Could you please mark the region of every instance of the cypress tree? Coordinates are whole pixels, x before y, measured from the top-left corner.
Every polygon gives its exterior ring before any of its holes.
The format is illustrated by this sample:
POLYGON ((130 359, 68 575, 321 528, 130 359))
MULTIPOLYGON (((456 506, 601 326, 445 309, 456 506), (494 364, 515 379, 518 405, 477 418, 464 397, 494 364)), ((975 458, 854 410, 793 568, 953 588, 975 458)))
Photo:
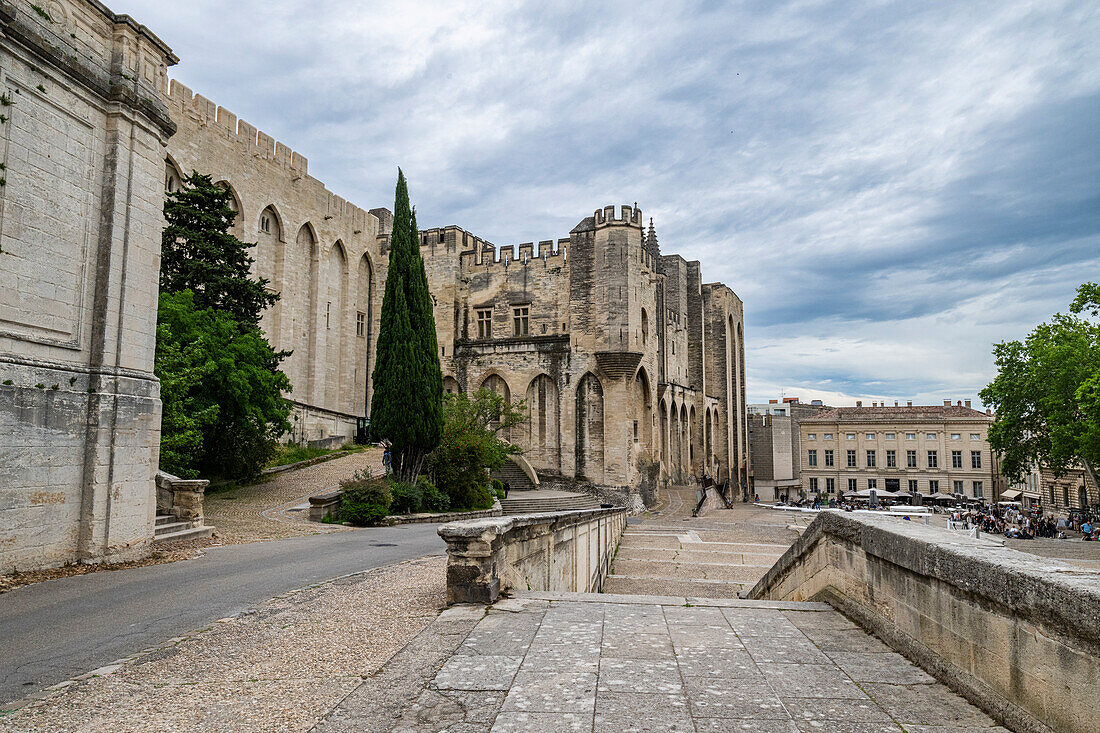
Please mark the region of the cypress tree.
POLYGON ((442 383, 432 305, 423 262, 419 252, 419 238, 413 213, 410 208, 405 177, 399 169, 390 246, 388 269, 382 307, 375 365, 373 375, 374 391, 371 403, 371 431, 376 437, 390 442, 393 469, 400 481, 414 482, 426 456, 440 441, 442 430, 442 383))

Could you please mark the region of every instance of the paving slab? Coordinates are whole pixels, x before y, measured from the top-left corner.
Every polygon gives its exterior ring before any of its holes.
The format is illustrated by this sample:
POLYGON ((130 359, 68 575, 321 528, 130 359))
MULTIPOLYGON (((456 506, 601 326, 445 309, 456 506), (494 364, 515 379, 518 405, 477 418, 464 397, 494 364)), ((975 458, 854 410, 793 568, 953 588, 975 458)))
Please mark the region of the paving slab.
MULTIPOLYGON (((446 637, 429 628, 386 667, 403 668, 405 657, 440 660, 423 671, 421 686, 381 698, 406 700, 403 708, 389 715, 390 727, 355 726, 357 713, 372 723, 380 718, 367 710, 370 699, 354 692, 330 716, 336 730, 479 731, 739 731, 763 733, 896 733, 929 725, 922 733, 974 729, 998 731, 988 717, 942 685, 924 681, 923 673, 872 636, 847 627, 846 620, 820 604, 741 602, 735 607, 704 599, 689 605, 680 597, 647 597, 641 603, 602 602, 597 594, 541 594, 540 598, 516 597, 505 602, 505 611, 492 607, 480 618, 467 610, 445 622, 454 633, 446 637), (445 637, 444 653, 417 651, 421 639, 438 646, 445 637)), ((379 694, 377 681, 364 682, 379 694)))

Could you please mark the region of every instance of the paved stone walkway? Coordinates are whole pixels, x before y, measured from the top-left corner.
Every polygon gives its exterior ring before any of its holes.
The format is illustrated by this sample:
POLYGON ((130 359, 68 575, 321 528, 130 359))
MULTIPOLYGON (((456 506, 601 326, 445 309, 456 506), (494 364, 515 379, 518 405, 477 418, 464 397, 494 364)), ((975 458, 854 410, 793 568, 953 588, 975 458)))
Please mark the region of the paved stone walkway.
POLYGON ((316 727, 318 731, 463 731, 754 731, 758 733, 835 733, 1001 731, 990 718, 824 604, 585 594, 526 593, 487 609, 462 605, 447 610, 375 676, 350 695, 316 727))
POLYGON ((766 572, 798 536, 798 532, 788 528, 790 518, 780 513, 749 504, 738 504, 732 509, 717 509, 700 518, 690 517, 695 501, 695 489, 688 487, 676 487, 667 492, 667 501, 661 508, 630 520, 604 589, 610 593, 650 593, 696 595, 705 597, 736 598, 740 592, 749 588, 766 572))
POLYGON ((210 544, 231 544, 347 530, 342 525, 328 525, 308 521, 308 497, 336 485, 359 470, 372 469, 377 473, 382 470, 382 448, 369 447, 358 453, 279 474, 264 482, 208 493, 204 500, 205 522, 215 527, 215 536, 210 544))

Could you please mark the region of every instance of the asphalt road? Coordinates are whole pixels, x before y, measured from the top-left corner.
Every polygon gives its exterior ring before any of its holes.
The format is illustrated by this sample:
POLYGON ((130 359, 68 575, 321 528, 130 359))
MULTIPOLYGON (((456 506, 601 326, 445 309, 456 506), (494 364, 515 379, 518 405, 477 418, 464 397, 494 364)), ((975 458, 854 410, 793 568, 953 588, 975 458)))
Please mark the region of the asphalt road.
POLYGON ((137 651, 243 611, 277 595, 324 580, 417 557, 445 552, 445 546, 436 531, 439 525, 427 524, 369 529, 213 548, 199 559, 116 571, 106 571, 34 584, 0 595, 0 703, 14 701, 51 685, 92 670, 137 651))

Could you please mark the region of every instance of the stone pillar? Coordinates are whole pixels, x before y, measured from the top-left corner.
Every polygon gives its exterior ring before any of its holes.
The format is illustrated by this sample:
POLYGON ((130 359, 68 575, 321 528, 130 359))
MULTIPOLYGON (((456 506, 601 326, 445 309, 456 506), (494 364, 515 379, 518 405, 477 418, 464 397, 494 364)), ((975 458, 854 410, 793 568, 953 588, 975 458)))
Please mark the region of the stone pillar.
POLYGON ((194 527, 203 524, 203 503, 204 493, 209 484, 207 479, 182 479, 163 472, 158 472, 156 476, 157 496, 157 509, 159 513, 171 514, 181 521, 190 521, 194 527))

